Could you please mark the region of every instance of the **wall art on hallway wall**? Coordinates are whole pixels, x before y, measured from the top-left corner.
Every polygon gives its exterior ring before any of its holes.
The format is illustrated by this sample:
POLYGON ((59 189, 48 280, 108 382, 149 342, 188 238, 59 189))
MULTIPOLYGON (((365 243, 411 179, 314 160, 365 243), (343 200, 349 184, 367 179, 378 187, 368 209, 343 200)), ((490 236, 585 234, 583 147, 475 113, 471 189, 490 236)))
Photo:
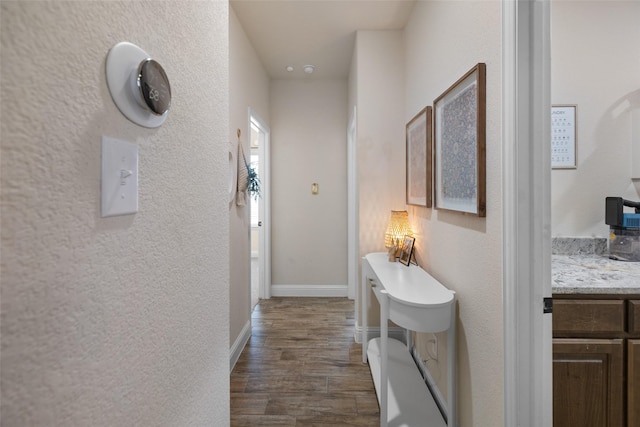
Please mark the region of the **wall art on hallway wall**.
POLYGON ((435 117, 434 127, 435 157, 435 207, 439 209, 457 211, 484 217, 486 216, 486 87, 486 64, 478 63, 434 101, 435 117))
POLYGON ((416 115, 406 126, 406 200, 407 204, 428 207, 432 207, 432 108, 428 105, 416 115))

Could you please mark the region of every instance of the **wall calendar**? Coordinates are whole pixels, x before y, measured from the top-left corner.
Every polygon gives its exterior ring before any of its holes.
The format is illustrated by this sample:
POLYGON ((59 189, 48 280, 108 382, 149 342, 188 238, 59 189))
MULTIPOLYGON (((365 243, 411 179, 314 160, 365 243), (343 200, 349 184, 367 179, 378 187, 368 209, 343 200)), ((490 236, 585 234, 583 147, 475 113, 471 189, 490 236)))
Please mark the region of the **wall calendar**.
POLYGON ((577 140, 576 131, 577 107, 574 105, 559 105, 552 106, 551 117, 551 164, 552 168, 562 169, 577 168, 576 157, 576 150, 577 140))

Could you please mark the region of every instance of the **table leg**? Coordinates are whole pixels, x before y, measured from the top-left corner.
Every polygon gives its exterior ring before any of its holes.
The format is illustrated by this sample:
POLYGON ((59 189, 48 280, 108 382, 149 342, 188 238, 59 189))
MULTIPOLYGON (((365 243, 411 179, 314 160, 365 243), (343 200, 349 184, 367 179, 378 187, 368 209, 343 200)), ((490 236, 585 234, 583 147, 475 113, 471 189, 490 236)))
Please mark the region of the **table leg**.
MULTIPOLYGON (((362 363, 367 364, 368 337, 368 321, 367 317, 368 305, 368 298, 369 290, 368 281, 364 269, 363 270, 362 274, 361 293, 361 308, 362 332, 361 336, 362 346, 362 363)), ((363 266, 367 261, 363 259, 363 266)))
POLYGON ((388 419, 388 330, 389 308, 389 300, 387 290, 380 290, 380 323, 381 327, 380 346, 380 355, 381 359, 380 363, 381 369, 380 388, 380 427, 387 427, 388 419))
POLYGON ((448 390, 448 407, 447 426, 457 427, 456 408, 456 356, 456 339, 456 301, 454 296, 452 309, 451 310, 451 317, 450 326, 447 332, 448 350, 448 382, 447 386, 448 390))

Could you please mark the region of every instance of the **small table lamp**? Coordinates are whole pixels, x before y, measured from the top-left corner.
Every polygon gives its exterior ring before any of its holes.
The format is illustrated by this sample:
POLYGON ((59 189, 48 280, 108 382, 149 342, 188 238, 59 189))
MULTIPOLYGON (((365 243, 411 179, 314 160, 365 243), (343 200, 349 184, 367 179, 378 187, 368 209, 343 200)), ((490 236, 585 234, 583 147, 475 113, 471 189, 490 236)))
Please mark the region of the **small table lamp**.
POLYGON ((402 246, 403 240, 405 236, 412 236, 412 231, 409 223, 407 211, 395 211, 391 210, 391 217, 385 235, 385 247, 389 249, 389 261, 394 261, 398 256, 402 246), (392 257, 392 250, 395 246, 395 250, 392 257))

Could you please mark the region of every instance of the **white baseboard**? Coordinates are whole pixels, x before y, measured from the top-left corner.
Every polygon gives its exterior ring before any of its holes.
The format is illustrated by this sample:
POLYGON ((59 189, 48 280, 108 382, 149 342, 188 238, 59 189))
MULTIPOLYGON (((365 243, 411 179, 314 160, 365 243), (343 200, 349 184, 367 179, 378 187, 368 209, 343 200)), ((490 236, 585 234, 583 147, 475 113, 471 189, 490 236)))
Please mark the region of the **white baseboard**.
POLYGON ((271 296, 278 297, 348 297, 348 290, 347 285, 271 285, 271 296))
MULTIPOLYGON (((399 327, 388 327, 388 337, 393 338, 401 342, 406 344, 406 329, 399 327)), ((367 341, 371 340, 371 339, 380 337, 380 327, 368 327, 367 334, 367 341)), ((362 341, 363 329, 361 326, 356 325, 354 333, 354 339, 356 343, 362 344, 363 340, 362 341)))
POLYGON ((251 323, 249 319, 246 323, 239 335, 233 344, 230 349, 230 372, 232 371, 243 350, 251 336, 251 323))

